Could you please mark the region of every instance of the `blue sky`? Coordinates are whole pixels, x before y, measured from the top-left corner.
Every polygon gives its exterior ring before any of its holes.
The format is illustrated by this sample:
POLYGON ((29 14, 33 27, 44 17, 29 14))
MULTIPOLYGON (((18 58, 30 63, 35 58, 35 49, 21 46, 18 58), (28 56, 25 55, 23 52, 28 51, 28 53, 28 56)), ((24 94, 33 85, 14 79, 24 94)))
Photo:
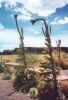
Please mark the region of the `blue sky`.
POLYGON ((44 18, 48 24, 49 25, 50 25, 52 29, 51 36, 52 42, 52 46, 56 46, 56 41, 59 39, 61 39, 61 46, 65 46, 68 47, 68 0, 51 0, 53 1, 49 0, 0 0, 0 51, 3 51, 5 49, 14 49, 14 48, 19 46, 19 36, 16 28, 15 21, 13 16, 14 14, 18 14, 18 23, 20 28, 23 27, 24 33, 24 45, 28 47, 44 47, 45 39, 42 33, 42 32, 41 28, 45 26, 44 25, 43 22, 40 21, 36 22, 36 24, 32 26, 30 22, 31 19, 42 18, 44 18))

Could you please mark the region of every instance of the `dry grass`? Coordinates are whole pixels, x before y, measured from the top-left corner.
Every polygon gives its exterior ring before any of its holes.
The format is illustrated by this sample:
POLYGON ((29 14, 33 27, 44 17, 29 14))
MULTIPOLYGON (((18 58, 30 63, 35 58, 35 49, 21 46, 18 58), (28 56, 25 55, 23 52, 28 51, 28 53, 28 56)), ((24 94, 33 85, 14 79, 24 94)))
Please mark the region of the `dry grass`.
MULTIPOLYGON (((16 60, 18 57, 18 55, 2 55, 2 60, 5 62, 16 62, 16 60)), ((0 63, 1 61, 1 55, 0 57, 0 63)))
POLYGON ((68 55, 64 53, 61 53, 60 58, 60 64, 63 69, 68 69, 68 59, 67 61, 68 57, 65 57, 68 55))
MULTIPOLYGON (((16 61, 18 57, 18 55, 3 55, 2 58, 4 61, 16 62, 16 61)), ((44 55, 42 54, 28 54, 30 57, 31 55, 35 57, 36 60, 40 61, 44 61, 44 55)), ((1 60, 1 55, 0 57, 0 62, 1 60)))
MULTIPOLYGON (((60 67, 63 69, 68 69, 68 53, 61 52, 60 55, 60 67)), ((54 55, 53 53, 54 61, 58 66, 59 61, 57 55, 57 53, 54 53, 54 55)))
MULTIPOLYGON (((28 58, 30 58, 32 60, 34 58, 36 60, 37 63, 35 64, 36 67, 38 67, 42 65, 43 62, 44 66, 46 66, 47 60, 45 59, 45 57, 44 57, 45 55, 44 54, 28 54, 29 57, 28 58)), ((61 52, 61 54, 60 54, 60 66, 61 66, 61 68, 63 68, 63 69, 68 69, 68 60, 67 59, 68 59, 68 54, 65 54, 64 52, 61 52)), ((18 57, 18 55, 3 55, 2 59, 6 62, 16 62, 17 59, 18 57)), ((54 56, 54 61, 58 65, 58 58, 56 53, 53 53, 53 56, 54 56)), ((1 61, 1 56, 0 56, 0 61, 1 61)), ((26 54, 27 55, 27 54, 26 54)), ((27 56, 26 57, 27 57, 27 56)))
POLYGON ((62 88, 62 92, 67 96, 68 96, 68 80, 64 80, 60 82, 60 84, 62 88))

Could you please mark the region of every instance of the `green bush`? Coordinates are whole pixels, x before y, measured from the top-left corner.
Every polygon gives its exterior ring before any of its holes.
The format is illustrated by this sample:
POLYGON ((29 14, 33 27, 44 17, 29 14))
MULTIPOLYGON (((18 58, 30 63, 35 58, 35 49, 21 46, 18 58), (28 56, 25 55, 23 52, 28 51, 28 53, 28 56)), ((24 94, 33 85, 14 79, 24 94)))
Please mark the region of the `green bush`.
MULTIPOLYGON (((53 80, 48 77, 46 77, 38 75, 37 77, 36 75, 36 80, 37 84, 36 87, 38 91, 38 98, 41 100, 51 100, 51 98, 53 98, 53 86, 54 86, 52 81, 53 80)), ((53 100, 54 99, 52 99, 52 100, 53 100)))
POLYGON ((36 82, 35 75, 34 75, 31 73, 25 75, 23 72, 22 74, 17 76, 14 82, 14 86, 17 91, 25 92, 28 93, 30 89, 31 88, 35 86, 36 86, 36 82))
POLYGON ((4 72, 3 69, 1 62, 0 64, 0 73, 3 73, 4 72))
POLYGON ((3 61, 1 64, 0 62, 0 71, 1 71, 6 74, 8 73, 11 74, 10 70, 9 69, 5 64, 3 61))
POLYGON ((7 73, 6 75, 4 72, 3 79, 5 80, 9 80, 11 77, 11 75, 7 73))

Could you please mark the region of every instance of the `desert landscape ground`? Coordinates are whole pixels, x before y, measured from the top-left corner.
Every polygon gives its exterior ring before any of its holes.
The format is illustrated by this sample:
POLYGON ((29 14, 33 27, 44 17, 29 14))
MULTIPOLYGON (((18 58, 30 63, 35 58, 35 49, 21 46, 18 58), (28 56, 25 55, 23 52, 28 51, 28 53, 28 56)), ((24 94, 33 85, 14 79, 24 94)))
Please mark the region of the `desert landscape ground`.
MULTIPOLYGON (((15 55, 4 55, 0 56, 0 63, 2 59, 3 62, 4 60, 4 62, 8 67, 12 73, 11 76, 10 80, 4 80, 3 77, 3 73, 0 73, 0 100, 28 100, 26 99, 30 100, 34 100, 32 99, 26 94, 20 93, 15 91, 13 87, 13 78, 14 80, 13 74, 15 73, 13 73, 15 69, 19 66, 19 63, 17 63, 18 55, 17 54, 15 55)), ((68 94, 68 53, 66 53, 62 52, 61 55, 62 55, 61 58, 61 65, 64 65, 64 69, 65 68, 64 70, 62 66, 63 73, 62 70, 59 76, 58 79, 60 82, 62 86, 64 91, 66 92, 67 90, 67 96, 68 94), (66 72, 64 72, 65 69, 66 72)), ((30 58, 31 61, 32 59, 36 61, 35 63, 33 60, 33 67, 29 67, 33 69, 34 67, 36 72, 38 67, 39 69, 42 68, 42 66, 41 68, 42 63, 47 62, 47 61, 44 56, 44 54, 27 54, 26 57, 28 55, 30 58)))

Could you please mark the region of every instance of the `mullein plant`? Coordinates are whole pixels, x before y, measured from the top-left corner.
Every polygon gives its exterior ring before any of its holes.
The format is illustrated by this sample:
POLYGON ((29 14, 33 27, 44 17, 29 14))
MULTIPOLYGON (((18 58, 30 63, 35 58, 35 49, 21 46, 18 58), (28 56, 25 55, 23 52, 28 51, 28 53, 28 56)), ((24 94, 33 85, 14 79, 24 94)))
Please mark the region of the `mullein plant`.
POLYGON ((27 58, 26 58, 24 45, 23 38, 24 40, 23 33, 23 28, 20 29, 22 30, 19 29, 17 21, 17 16, 19 15, 14 15, 15 20, 17 29, 20 37, 20 48, 19 57, 18 62, 19 60, 20 65, 17 69, 15 73, 16 79, 15 77, 14 85, 15 89, 21 92, 28 92, 31 87, 35 85, 35 79, 34 75, 28 73, 27 66, 28 68, 27 63, 27 58))
POLYGON ((7 67, 3 60, 3 55, 1 55, 1 59, 0 66, 0 72, 3 73, 3 79, 6 79, 7 80, 11 78, 11 73, 8 67, 8 65, 7 67))
POLYGON ((16 74, 20 74, 18 75, 22 74, 22 71, 26 72, 25 71, 25 70, 27 67, 26 60, 25 51, 24 44, 23 40, 24 40, 23 32, 23 28, 22 27, 20 31, 17 21, 17 19, 18 15, 14 15, 15 20, 17 29, 20 37, 20 43, 19 56, 18 62, 20 63, 20 67, 18 69, 16 74))
POLYGON ((56 70, 55 66, 56 68, 54 61, 52 53, 52 48, 50 35, 51 33, 51 28, 50 26, 50 31, 49 33, 49 28, 47 24, 46 27, 46 31, 45 33, 43 27, 42 29, 45 36, 45 43, 46 47, 45 51, 47 55, 47 56, 44 57, 47 58, 48 62, 49 60, 49 67, 52 71, 53 78, 54 86, 54 100, 59 100, 60 99, 59 92, 58 88, 59 89, 58 87, 58 83, 56 77, 56 72, 55 68, 56 70))
POLYGON ((19 66, 15 71, 15 77, 17 78, 15 78, 13 86, 14 86, 16 90, 21 91, 22 91, 22 88, 23 90, 25 86, 27 81, 26 79, 27 77, 27 72, 26 71, 27 67, 26 60, 25 51, 23 39, 24 39, 23 32, 23 28, 19 29, 18 22, 17 24, 17 19, 18 15, 14 15, 15 20, 17 29, 20 37, 20 45, 19 49, 20 47, 19 51, 20 49, 19 54, 19 58, 17 60, 20 65, 19 66))
POLYGON ((58 55, 59 66, 60 68, 60 46, 61 42, 60 38, 57 42, 56 40, 57 45, 57 49, 58 55))
POLYGON ((0 63, 0 72, 3 72, 2 62, 3 62, 2 58, 3 56, 1 54, 0 63))
POLYGON ((53 83, 53 91, 54 89, 53 96, 53 100, 62 100, 60 97, 59 93, 58 82, 56 78, 56 73, 55 66, 56 68, 54 61, 52 53, 52 48, 50 34, 51 36, 51 27, 49 27, 44 19, 38 19, 34 20, 31 20, 32 25, 34 25, 36 21, 39 21, 40 20, 44 22, 44 28, 42 28, 43 33, 45 37, 45 43, 46 47, 45 51, 47 55, 47 57, 45 54, 45 59, 46 57, 49 62, 48 66, 49 65, 48 67, 51 71, 52 69, 52 73, 53 79, 52 77, 53 81, 52 79, 53 83), (45 27, 45 31, 44 29, 45 27))

